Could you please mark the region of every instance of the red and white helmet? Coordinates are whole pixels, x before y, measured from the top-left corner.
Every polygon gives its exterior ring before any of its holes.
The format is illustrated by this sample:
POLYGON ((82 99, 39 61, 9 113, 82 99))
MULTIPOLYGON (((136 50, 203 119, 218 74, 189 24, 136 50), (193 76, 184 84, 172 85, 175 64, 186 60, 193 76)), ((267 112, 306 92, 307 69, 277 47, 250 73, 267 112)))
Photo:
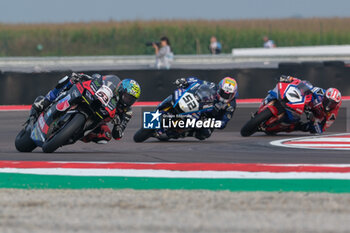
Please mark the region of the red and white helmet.
POLYGON ((326 111, 328 112, 336 108, 336 107, 341 101, 341 94, 339 90, 335 88, 330 88, 326 90, 325 96, 323 100, 323 106, 325 110, 326 111))
POLYGON ((220 81, 218 85, 217 96, 218 96, 218 100, 226 103, 230 102, 236 95, 237 91, 237 84, 236 80, 230 77, 226 77, 220 81))

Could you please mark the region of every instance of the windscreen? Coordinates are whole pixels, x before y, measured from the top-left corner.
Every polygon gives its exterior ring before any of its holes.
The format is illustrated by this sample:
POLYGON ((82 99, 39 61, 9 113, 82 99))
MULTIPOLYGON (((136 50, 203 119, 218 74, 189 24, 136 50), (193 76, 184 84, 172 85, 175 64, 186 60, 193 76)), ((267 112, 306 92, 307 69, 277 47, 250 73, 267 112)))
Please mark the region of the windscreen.
POLYGON ((211 102, 214 100, 215 93, 216 91, 212 88, 210 88, 210 86, 206 84, 202 84, 197 90, 195 93, 197 97, 198 97, 200 102, 204 103, 211 102))
POLYGON ((103 77, 103 85, 104 85, 111 89, 113 93, 116 93, 116 90, 118 85, 120 81, 120 79, 113 75, 108 75, 103 77))
POLYGON ((115 94, 117 89, 117 87, 120 81, 116 76, 112 75, 107 75, 109 76, 105 76, 101 79, 103 80, 102 85, 96 93, 96 95, 101 102, 106 106, 108 105, 108 104, 115 94))
POLYGON ((311 93, 312 86, 309 82, 305 81, 301 82, 300 82, 297 87, 298 87, 298 88, 303 96, 304 96, 311 93))

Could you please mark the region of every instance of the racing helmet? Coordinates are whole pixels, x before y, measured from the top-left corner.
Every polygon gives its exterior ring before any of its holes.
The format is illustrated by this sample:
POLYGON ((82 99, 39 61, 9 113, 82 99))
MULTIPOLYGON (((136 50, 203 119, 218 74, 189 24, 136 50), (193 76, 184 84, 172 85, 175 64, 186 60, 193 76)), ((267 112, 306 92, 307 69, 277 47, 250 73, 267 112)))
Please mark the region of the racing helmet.
POLYGON ((125 79, 120 82, 118 89, 119 102, 123 105, 127 107, 128 107, 134 104, 136 100, 140 97, 141 91, 140 85, 134 80, 132 79, 125 79))
POLYGON ((226 77, 220 81, 218 85, 217 96, 218 100, 226 103, 230 102, 236 95, 237 91, 237 84, 236 80, 230 77, 226 77))
POLYGON ((335 88, 330 88, 326 90, 322 103, 323 103, 323 106, 326 112, 328 112, 336 108, 336 107, 341 101, 341 94, 339 90, 335 88))

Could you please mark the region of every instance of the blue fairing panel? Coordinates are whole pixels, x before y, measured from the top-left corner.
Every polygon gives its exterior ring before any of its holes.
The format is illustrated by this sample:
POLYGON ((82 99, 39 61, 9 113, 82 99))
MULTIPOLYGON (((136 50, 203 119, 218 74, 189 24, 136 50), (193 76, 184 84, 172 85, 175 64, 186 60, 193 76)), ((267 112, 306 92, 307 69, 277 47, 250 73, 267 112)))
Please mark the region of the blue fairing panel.
POLYGON ((268 94, 272 97, 276 99, 278 99, 277 93, 275 91, 271 90, 267 92, 269 93, 268 94))
POLYGON ((287 123, 291 123, 300 121, 300 117, 296 117, 290 110, 286 109, 286 115, 287 117, 283 120, 287 123))
POLYGON ((182 95, 183 93, 183 89, 177 89, 176 91, 175 89, 174 96, 174 101, 177 102, 178 102, 178 101, 182 95))

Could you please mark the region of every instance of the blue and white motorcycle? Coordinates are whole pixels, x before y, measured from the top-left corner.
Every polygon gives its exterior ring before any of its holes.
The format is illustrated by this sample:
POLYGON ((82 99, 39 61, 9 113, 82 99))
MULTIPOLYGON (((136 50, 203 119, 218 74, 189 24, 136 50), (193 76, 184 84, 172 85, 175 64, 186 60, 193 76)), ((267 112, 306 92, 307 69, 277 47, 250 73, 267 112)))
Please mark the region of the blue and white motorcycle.
MULTIPOLYGON (((177 121, 181 121, 185 118, 201 119, 205 119, 205 113, 213 110, 213 104, 216 91, 214 83, 193 83, 187 88, 180 88, 175 90, 174 93, 169 96, 160 103, 156 109, 156 112, 160 114, 162 119, 173 117, 171 120, 172 124, 177 121)), ((178 128, 175 126, 165 128, 161 127, 157 129, 151 129, 141 128, 134 134, 134 142, 143 142, 152 136, 162 141, 168 141, 170 138, 175 139, 182 137, 192 136, 194 132, 195 128, 178 128)))

